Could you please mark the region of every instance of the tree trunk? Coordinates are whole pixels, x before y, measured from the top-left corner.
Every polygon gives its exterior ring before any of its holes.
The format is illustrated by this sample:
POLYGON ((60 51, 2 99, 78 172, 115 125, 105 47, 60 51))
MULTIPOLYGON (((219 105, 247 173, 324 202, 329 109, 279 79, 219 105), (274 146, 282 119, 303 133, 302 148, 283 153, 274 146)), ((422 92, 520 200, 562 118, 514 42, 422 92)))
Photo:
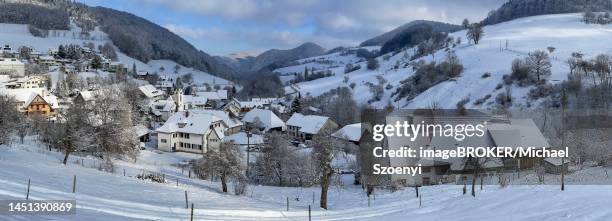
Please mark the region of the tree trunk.
POLYGON ((222 172, 220 177, 221 181, 222 187, 222 192, 226 193, 228 192, 226 180, 226 175, 223 173, 222 172))
POLYGON ((475 196, 475 187, 476 179, 476 175, 475 173, 472 179, 472 182, 471 193, 474 198, 475 196))
POLYGON ((320 203, 320 207, 327 210, 328 209, 327 204, 327 194, 331 178, 332 172, 333 171, 328 171, 330 172, 325 172, 322 177, 321 184, 321 190, 320 203))
POLYGON ((65 151, 65 155, 63 160, 63 164, 66 165, 69 157, 70 152, 67 148, 65 151))

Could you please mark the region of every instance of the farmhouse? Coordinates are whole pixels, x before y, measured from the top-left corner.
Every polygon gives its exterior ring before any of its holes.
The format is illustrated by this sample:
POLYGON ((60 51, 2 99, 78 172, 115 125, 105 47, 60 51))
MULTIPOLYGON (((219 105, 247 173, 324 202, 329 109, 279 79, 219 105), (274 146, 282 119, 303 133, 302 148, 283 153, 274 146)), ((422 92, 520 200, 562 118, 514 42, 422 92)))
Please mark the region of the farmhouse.
POLYGON ((265 131, 275 130, 278 131, 285 131, 286 127, 285 123, 273 112, 269 110, 261 109, 253 109, 245 114, 242 119, 249 127, 254 128, 265 131))
POLYGON ((298 140, 304 141, 307 140, 312 140, 313 136, 318 134, 324 131, 334 131, 338 129, 338 125, 328 117, 315 115, 303 115, 299 113, 294 113, 286 123, 287 127, 287 133, 291 136, 298 140))
POLYGON ((356 123, 354 124, 346 125, 339 130, 333 133, 332 136, 336 138, 348 141, 354 143, 358 145, 361 140, 362 135, 363 135, 362 131, 362 127, 361 123, 356 123))
MULTIPOLYGON (((386 140, 389 149, 397 149, 401 147, 416 148, 422 147, 426 150, 435 151, 455 150, 459 147, 509 147, 513 148, 522 147, 549 147, 548 143, 534 122, 530 119, 521 119, 496 116, 490 116, 478 111, 470 111, 466 113, 459 113, 453 110, 440 110, 435 113, 426 113, 418 110, 413 113, 407 115, 387 117, 387 124, 393 124, 397 121, 420 122, 437 125, 476 125, 480 124, 485 125, 483 136, 472 136, 459 140, 452 136, 433 136, 439 131, 431 131, 425 136, 418 136, 413 140, 407 137, 393 137, 386 140)), ((428 185, 451 182, 461 183, 470 182, 474 172, 483 173, 494 171, 513 171, 519 169, 530 168, 540 163, 542 159, 534 158, 521 158, 517 159, 511 158, 464 158, 454 157, 446 158, 435 156, 422 156, 414 158, 389 158, 390 166, 408 166, 422 164, 422 173, 414 176, 398 175, 391 175, 391 181, 407 185, 428 185)))

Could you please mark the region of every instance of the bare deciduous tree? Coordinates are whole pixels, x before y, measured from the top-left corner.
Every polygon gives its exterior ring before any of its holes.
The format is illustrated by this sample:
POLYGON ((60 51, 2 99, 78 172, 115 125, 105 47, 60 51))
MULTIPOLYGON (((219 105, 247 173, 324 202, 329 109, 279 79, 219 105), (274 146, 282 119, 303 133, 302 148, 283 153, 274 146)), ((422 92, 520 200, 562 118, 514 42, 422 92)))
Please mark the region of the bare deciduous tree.
MULTIPOLYGON (((231 142, 222 142, 217 150, 213 150, 209 151, 200 159, 195 162, 194 167, 195 172, 201 178, 214 176, 218 176, 221 181, 222 191, 226 193, 228 191, 227 182, 232 178, 238 182, 245 182, 246 178, 244 174, 245 168, 242 161, 242 155, 238 146, 231 142)), ((237 194, 244 191, 240 191, 235 194, 237 194)), ((243 190, 245 188, 237 188, 243 190)))

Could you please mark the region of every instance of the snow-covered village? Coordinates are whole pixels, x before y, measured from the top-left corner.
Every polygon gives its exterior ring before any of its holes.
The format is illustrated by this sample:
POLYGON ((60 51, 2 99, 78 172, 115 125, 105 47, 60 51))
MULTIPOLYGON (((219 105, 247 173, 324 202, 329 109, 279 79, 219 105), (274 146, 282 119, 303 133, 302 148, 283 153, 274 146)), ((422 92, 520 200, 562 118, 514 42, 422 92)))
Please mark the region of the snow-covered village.
POLYGON ((0 0, 0 220, 162 220, 166 221, 205 220, 537 220, 612 220, 612 111, 612 2, 608 0, 374 1, 307 1, 136 1, 0 0), (494 147, 498 157, 475 153, 463 156, 456 151, 474 147, 494 147))

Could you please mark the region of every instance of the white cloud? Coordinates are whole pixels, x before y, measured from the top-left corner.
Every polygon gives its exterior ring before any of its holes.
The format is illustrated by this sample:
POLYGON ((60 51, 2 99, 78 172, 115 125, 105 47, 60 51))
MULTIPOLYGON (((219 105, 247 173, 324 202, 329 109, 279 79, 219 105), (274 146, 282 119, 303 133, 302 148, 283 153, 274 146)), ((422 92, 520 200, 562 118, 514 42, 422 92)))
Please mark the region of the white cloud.
POLYGON ((217 39, 221 38, 226 37, 228 33, 225 31, 221 29, 217 28, 206 29, 198 28, 193 28, 185 26, 173 24, 164 25, 165 28, 178 35, 185 37, 194 39, 201 38, 212 38, 217 39))
MULTIPOLYGON (((330 49, 339 45, 353 45, 416 19, 433 20, 458 24, 465 18, 475 21, 482 19, 488 11, 501 5, 505 0, 392 0, 380 1, 362 0, 340 1, 318 0, 204 0, 143 0, 152 3, 161 5, 177 13, 187 13, 198 19, 218 21, 217 28, 209 29, 202 29, 183 26, 177 24, 170 24, 165 27, 182 36, 189 38, 197 45, 198 39, 206 43, 198 45, 215 44, 210 41, 219 39, 224 42, 236 41, 248 47, 241 50, 250 50, 270 48, 285 48, 294 47, 306 41, 312 41, 330 49)), ((176 23, 180 21, 171 21, 176 23)))

